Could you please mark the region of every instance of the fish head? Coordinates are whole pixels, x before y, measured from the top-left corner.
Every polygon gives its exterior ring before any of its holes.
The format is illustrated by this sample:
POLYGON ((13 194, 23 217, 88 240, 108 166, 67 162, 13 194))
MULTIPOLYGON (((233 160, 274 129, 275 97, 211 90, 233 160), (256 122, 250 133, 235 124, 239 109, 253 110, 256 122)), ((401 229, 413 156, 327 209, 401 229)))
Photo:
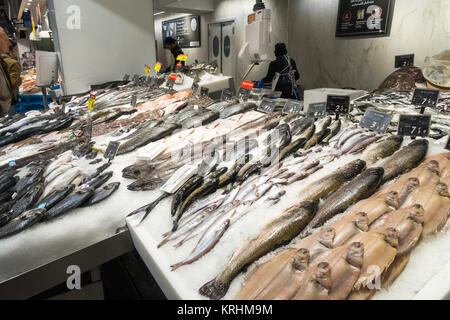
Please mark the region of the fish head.
POLYGON ((348 247, 345 258, 348 263, 353 266, 359 269, 361 269, 363 263, 364 251, 364 246, 362 242, 354 242, 348 247))
POLYGON ((419 147, 419 146, 428 148, 429 144, 429 141, 425 139, 421 139, 419 140, 415 140, 408 145, 411 146, 415 146, 419 147))
POLYGON ((354 220, 353 221, 354 225, 360 230, 364 232, 367 232, 369 229, 369 220, 368 216, 365 212, 361 212, 356 215, 354 220))
POLYGON ((440 166, 438 161, 434 160, 430 160, 426 166, 427 169, 432 172, 440 176, 440 166))
POLYGON ((297 205, 296 206, 301 209, 304 209, 313 214, 314 214, 317 212, 319 205, 319 201, 305 201, 297 205))
POLYGON ((448 197, 450 196, 448 191, 448 187, 446 183, 441 183, 443 182, 436 184, 436 189, 435 189, 438 194, 439 192, 439 195, 444 197, 448 197))
POLYGON ((412 177, 408 179, 407 186, 407 190, 409 193, 420 187, 420 180, 416 177, 412 177))
POLYGON ((395 135, 396 136, 392 136, 388 138, 390 140, 396 143, 396 144, 400 144, 403 143, 404 139, 403 136, 395 135))
POLYGON ((299 249, 295 257, 294 256, 293 265, 292 263, 293 268, 299 271, 303 271, 307 269, 309 263, 310 257, 310 251, 304 248, 300 248, 302 249, 299 249))
POLYGON ((36 209, 30 210, 26 212, 21 215, 20 219, 25 220, 40 218, 47 210, 44 208, 38 208, 40 209, 36 209))
POLYGON ((331 269, 329 263, 325 262, 320 262, 317 266, 314 272, 314 280, 328 290, 331 290, 332 285, 331 278, 331 269))
POLYGON ((318 242, 328 248, 332 248, 333 247, 333 243, 336 235, 336 231, 334 228, 330 227, 322 231, 319 237, 318 242))
POLYGON ((408 213, 408 219, 410 219, 419 224, 422 224, 423 226, 425 219, 424 221, 425 215, 425 211, 423 206, 419 204, 416 204, 411 207, 407 209, 408 213))
POLYGON ((391 191, 386 195, 384 200, 387 205, 396 209, 398 209, 400 205, 399 195, 398 192, 395 191, 391 191))
POLYGON ((362 160, 356 160, 352 162, 339 169, 338 169, 344 176, 345 180, 350 180, 363 171, 366 166, 366 162, 362 160))
POLYGON ((388 228, 382 231, 381 232, 381 233, 384 237, 384 239, 388 244, 394 248, 397 248, 398 246, 399 236, 399 232, 397 229, 393 228, 388 228))

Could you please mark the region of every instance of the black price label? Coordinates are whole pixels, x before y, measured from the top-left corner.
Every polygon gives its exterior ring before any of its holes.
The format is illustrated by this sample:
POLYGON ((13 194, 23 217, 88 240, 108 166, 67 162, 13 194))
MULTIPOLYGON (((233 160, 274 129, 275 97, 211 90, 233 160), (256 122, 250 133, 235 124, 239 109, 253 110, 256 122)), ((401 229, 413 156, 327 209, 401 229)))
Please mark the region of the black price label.
POLYGON ((447 143, 445 147, 446 150, 450 150, 450 135, 449 138, 447 141, 447 143))
POLYGON ((135 74, 133 77, 133 82, 137 83, 139 80, 139 75, 135 74))
POLYGON ((170 78, 167 82, 167 86, 169 89, 173 89, 175 82, 175 80, 171 79, 170 78))
POLYGON ((245 88, 241 87, 238 92, 238 98, 244 100, 242 101, 247 101, 249 99, 250 95, 250 89, 245 88))
POLYGON ((130 75, 126 74, 125 75, 123 79, 123 82, 128 82, 130 78, 130 75))
POLYGON ((222 93, 221 100, 224 101, 228 101, 233 99, 233 93, 230 89, 226 89, 222 91, 222 93))
POLYGON ((111 160, 113 160, 115 157, 117 153, 120 146, 120 143, 118 142, 110 142, 106 151, 104 155, 104 158, 111 160))
POLYGON ((350 101, 350 97, 348 96, 329 95, 327 98, 327 113, 344 114, 348 114, 349 112, 350 101))
POLYGON ((368 110, 367 110, 360 124, 363 127, 375 132, 381 133, 385 133, 387 130, 392 120, 392 115, 370 109, 368 110))
POLYGON ((137 95, 135 94, 133 94, 131 100, 131 106, 134 108, 138 107, 137 106, 137 95))
POLYGON ((327 103, 323 102, 324 103, 314 103, 310 104, 308 109, 307 116, 309 117, 318 118, 322 118, 326 116, 327 112, 327 103))
POLYGON ((194 82, 191 89, 192 93, 195 95, 197 94, 199 87, 199 86, 198 82, 194 82))
POLYGON ((412 104, 415 105, 423 107, 428 107, 432 108, 436 107, 439 98, 440 92, 439 90, 423 89, 415 89, 412 101, 412 104))
POLYGON ((93 126, 93 122, 91 118, 89 117, 87 121, 87 135, 90 141, 91 139, 92 141, 93 126))
POLYGON ((302 112, 303 110, 303 103, 300 101, 292 100, 288 100, 285 105, 282 112, 285 114, 298 114, 302 112))
POLYGON ((270 113, 271 113, 275 110, 276 106, 276 102, 271 100, 264 99, 261 103, 257 110, 257 111, 269 114, 270 113))
POLYGON ((401 115, 399 122, 398 135, 404 136, 419 137, 428 137, 430 129, 431 123, 431 115, 401 115))
POLYGON ((408 55, 404 55, 396 56, 395 59, 395 68, 399 68, 404 67, 414 66, 414 59, 415 55, 414 54, 410 54, 408 55))
POLYGON ((202 87, 200 93, 200 97, 205 98, 203 97, 207 97, 209 94, 209 90, 211 89, 204 87, 202 87))

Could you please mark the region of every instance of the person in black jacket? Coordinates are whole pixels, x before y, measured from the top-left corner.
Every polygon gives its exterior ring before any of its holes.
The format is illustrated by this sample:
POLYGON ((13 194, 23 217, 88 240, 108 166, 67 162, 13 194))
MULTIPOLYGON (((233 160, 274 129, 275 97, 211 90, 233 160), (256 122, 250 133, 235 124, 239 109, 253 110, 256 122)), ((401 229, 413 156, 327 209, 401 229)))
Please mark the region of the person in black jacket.
MULTIPOLYGON (((178 63, 176 60, 177 59, 179 55, 184 55, 184 53, 177 43, 175 39, 171 37, 169 37, 165 39, 165 41, 164 48, 171 51, 172 54, 175 60, 175 61, 172 71, 174 70, 177 63, 178 63)), ((181 61, 181 63, 184 67, 185 66, 185 62, 183 61, 181 61)))
POLYGON ((275 52, 276 60, 271 62, 269 66, 268 75, 263 79, 265 86, 271 86, 274 81, 276 81, 276 86, 274 90, 282 92, 281 98, 294 99, 298 99, 297 95, 298 91, 295 83, 300 77, 296 64, 294 60, 289 58, 286 46, 284 43, 279 43, 275 45, 275 52))

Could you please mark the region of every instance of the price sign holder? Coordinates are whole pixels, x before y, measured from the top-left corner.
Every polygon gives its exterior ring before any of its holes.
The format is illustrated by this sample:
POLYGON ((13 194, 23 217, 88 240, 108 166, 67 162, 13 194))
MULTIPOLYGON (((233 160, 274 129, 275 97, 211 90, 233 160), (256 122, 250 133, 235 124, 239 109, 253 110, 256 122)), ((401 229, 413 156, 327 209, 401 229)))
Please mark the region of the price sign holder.
POLYGON ((395 57, 395 68, 399 68, 403 67, 414 66, 414 61, 415 55, 413 54, 410 54, 406 55, 400 55, 395 57))
POLYGON ((159 73, 162 67, 162 63, 161 62, 157 62, 154 69, 157 73, 159 73))
POLYGON ((180 61, 186 62, 188 57, 188 55, 178 55, 177 59, 175 60, 180 61))
POLYGON ((307 113, 307 116, 310 117, 318 119, 319 118, 324 118, 327 114, 327 103, 325 102, 321 102, 323 103, 313 103, 309 105, 307 113))
POLYGON ((222 101, 228 101, 233 99, 233 93, 230 89, 226 89, 222 91, 221 100, 222 101))
POLYGON ((200 97, 203 98, 207 97, 209 94, 209 90, 211 89, 204 87, 202 87, 200 91, 200 97))
POLYGON ((428 137, 430 129, 431 123, 431 115, 400 115, 399 125, 398 130, 398 135, 404 136, 417 137, 428 137))
POLYGON ((151 74, 151 68, 147 65, 145 65, 145 72, 149 77, 151 74))
POLYGON ((435 108, 437 104, 439 98, 440 92, 439 90, 423 89, 415 89, 412 100, 412 104, 418 106, 422 107, 421 113, 422 115, 425 111, 426 106, 427 107, 431 108, 435 108))
POLYGON ((90 142, 92 139, 93 126, 93 122, 92 119, 89 115, 87 122, 87 135, 89 139, 90 142))
POLYGON ((261 103, 259 107, 258 106, 257 111, 268 114, 273 113, 276 107, 276 102, 272 100, 264 99, 261 103))
POLYGON ((139 75, 135 74, 133 77, 133 81, 136 85, 139 80, 139 75))
POLYGON ((286 103, 284 107, 282 112, 285 114, 298 114, 302 112, 303 110, 303 102, 297 100, 293 100, 289 99, 286 103))
POLYGON ((96 97, 94 94, 91 94, 89 99, 88 108, 89 111, 94 111, 94 108, 96 97))
POLYGON ((392 115, 374 110, 372 109, 368 109, 370 110, 367 110, 360 124, 361 126, 370 130, 376 132, 383 134, 386 132, 392 120, 392 115))
POLYGON ((197 95, 198 89, 199 89, 199 85, 198 82, 194 82, 191 88, 192 93, 195 95, 197 95))
POLYGON ((350 105, 350 97, 348 96, 336 95, 328 95, 327 100, 327 113, 336 114, 336 120, 338 120, 340 115, 343 114, 347 114, 349 113, 350 105))
POLYGON ((135 94, 133 94, 131 100, 131 105, 135 110, 137 107, 137 95, 135 94))
POLYGON ((123 82, 128 82, 130 78, 130 75, 129 74, 125 74, 124 79, 123 77, 123 82))
POLYGON ((106 150, 104 156, 104 158, 110 160, 108 161, 112 161, 115 157, 117 153, 120 146, 120 143, 118 142, 110 142, 107 149, 106 150))
POLYGON ((167 82, 167 86, 169 89, 173 89, 175 82, 177 78, 178 77, 174 74, 171 74, 167 82))

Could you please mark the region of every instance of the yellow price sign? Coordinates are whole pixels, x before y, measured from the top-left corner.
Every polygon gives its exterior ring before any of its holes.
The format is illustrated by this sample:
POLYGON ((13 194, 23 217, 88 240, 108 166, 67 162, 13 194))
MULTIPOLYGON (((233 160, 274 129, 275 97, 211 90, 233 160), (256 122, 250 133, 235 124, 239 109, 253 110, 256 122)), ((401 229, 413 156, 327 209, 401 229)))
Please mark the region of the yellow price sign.
POLYGON ((186 62, 187 60, 188 55, 179 55, 177 58, 178 61, 182 61, 186 62))
POLYGON ((94 109, 94 108, 96 97, 95 95, 91 94, 89 99, 88 108, 89 111, 93 111, 94 109))
POLYGON ((162 65, 162 63, 158 62, 157 62, 154 69, 155 69, 155 71, 159 73, 161 69, 162 65))
POLYGON ((149 75, 151 74, 151 70, 149 66, 147 65, 145 65, 145 72, 148 76, 149 75))

